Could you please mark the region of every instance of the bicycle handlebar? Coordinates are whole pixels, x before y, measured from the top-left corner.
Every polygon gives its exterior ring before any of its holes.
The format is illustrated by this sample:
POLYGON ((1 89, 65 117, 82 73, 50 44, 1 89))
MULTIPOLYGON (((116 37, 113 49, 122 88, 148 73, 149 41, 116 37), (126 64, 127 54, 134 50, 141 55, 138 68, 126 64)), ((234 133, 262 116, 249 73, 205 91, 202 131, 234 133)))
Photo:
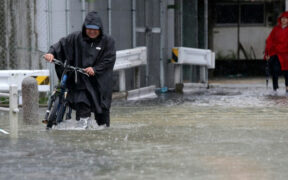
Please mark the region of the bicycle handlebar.
POLYGON ((86 73, 83 68, 76 67, 69 65, 67 65, 67 64, 60 61, 61 60, 54 59, 51 61, 55 63, 53 64, 56 64, 68 69, 71 70, 79 72, 89 77, 89 74, 86 73))

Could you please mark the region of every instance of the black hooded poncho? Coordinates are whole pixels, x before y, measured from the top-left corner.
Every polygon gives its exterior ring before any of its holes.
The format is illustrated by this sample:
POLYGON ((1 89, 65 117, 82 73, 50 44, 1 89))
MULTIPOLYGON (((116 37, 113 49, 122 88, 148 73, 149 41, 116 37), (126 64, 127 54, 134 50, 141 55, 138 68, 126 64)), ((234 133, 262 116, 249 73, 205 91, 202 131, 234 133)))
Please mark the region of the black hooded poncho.
MULTIPOLYGON (((48 53, 52 53, 56 59, 63 61, 67 60, 70 65, 83 68, 92 67, 96 75, 88 77, 79 73, 77 74, 78 79, 75 85, 74 73, 70 73, 67 82, 67 86, 69 91, 67 99, 74 110, 77 103, 85 103, 91 107, 91 112, 102 113, 102 109, 109 109, 111 105, 112 93, 112 85, 113 69, 116 58, 116 53, 114 40, 109 36, 103 33, 103 27, 102 22, 97 12, 89 12, 86 17, 81 31, 75 32, 61 39, 55 44, 51 46, 48 53), (89 38, 86 34, 85 24, 93 25, 97 25, 100 29, 100 35, 94 39, 89 38)), ((60 79, 63 69, 57 65, 55 67, 58 78, 60 79)))

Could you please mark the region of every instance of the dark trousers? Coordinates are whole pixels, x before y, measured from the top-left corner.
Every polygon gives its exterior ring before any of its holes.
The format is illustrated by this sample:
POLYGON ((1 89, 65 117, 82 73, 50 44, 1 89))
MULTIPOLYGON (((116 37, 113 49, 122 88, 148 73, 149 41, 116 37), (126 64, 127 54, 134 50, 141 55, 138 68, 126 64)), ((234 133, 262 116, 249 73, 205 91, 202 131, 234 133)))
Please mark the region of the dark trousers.
MULTIPOLYGON (((281 74, 281 65, 280 63, 277 55, 273 56, 269 59, 269 66, 271 77, 272 75, 273 90, 277 90, 279 87, 278 83, 278 79, 281 74)), ((282 71, 282 75, 283 73, 285 80, 285 84, 287 88, 288 85, 288 71, 282 71)))
POLYGON ((108 128, 110 125, 110 110, 108 109, 101 109, 104 111, 100 114, 95 112, 95 114, 94 112, 95 118, 96 120, 98 125, 105 125, 105 123, 108 128))
MULTIPOLYGON (((91 116, 91 107, 84 103, 77 103, 76 108, 76 120, 79 120, 80 118, 89 117, 91 116)), ((101 109, 103 110, 103 113, 100 114, 95 112, 94 115, 95 115, 95 119, 98 125, 106 125, 108 128, 110 125, 110 110, 105 109, 101 109)))

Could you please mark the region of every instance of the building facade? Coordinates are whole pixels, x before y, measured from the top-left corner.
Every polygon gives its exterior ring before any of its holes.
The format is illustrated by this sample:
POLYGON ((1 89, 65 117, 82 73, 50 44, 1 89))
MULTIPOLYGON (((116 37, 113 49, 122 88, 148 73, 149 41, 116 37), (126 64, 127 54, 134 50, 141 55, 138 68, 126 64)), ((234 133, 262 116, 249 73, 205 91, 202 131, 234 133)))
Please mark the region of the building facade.
MULTIPOLYGON (((146 46, 148 50, 148 65, 140 68, 141 74, 141 86, 154 85, 158 87, 174 87, 174 66, 170 63, 171 55, 171 48, 180 46, 209 49, 215 52, 217 59, 261 59, 266 39, 276 21, 277 16, 287 7, 287 0, 160 0, 36 0, 0 0, 0 69, 39 69, 52 68, 40 58, 48 49, 50 45, 56 42, 62 37, 74 31, 81 30, 83 21, 88 11, 97 10, 102 17, 105 33, 110 34, 116 41, 117 50, 127 49, 139 46, 146 46)), ((199 66, 184 66, 183 80, 198 82, 199 66)), ((127 89, 133 89, 135 68, 127 71, 127 89)), ((115 72, 115 87, 117 87, 117 74, 115 72)))

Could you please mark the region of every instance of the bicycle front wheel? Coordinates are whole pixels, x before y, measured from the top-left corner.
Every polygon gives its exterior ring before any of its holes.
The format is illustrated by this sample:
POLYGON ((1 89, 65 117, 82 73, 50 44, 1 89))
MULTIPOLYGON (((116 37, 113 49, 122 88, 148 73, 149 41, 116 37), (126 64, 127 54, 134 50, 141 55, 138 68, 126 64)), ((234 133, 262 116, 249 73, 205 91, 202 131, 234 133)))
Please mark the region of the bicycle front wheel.
POLYGON ((58 110, 56 117, 57 115, 56 120, 57 124, 61 123, 63 121, 64 115, 66 111, 66 103, 61 103, 60 107, 59 108, 59 112, 58 110))
POLYGON ((57 96, 55 100, 52 105, 52 106, 48 119, 47 128, 52 128, 52 126, 56 124, 57 112, 59 108, 60 98, 57 96))

